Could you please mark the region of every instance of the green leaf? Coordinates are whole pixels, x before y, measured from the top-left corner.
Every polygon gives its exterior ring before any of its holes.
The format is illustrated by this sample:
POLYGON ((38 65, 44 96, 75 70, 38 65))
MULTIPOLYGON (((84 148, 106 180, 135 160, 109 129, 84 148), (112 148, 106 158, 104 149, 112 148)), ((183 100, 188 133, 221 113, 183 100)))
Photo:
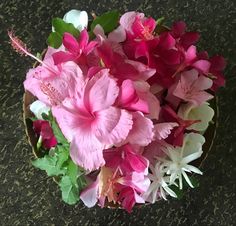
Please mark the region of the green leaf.
POLYGON ((57 33, 61 35, 62 37, 64 33, 67 32, 73 35, 74 37, 78 37, 80 33, 78 29, 76 29, 72 23, 66 23, 63 19, 59 18, 53 18, 52 21, 52 25, 57 33))
POLYGON ((58 48, 61 46, 62 42, 62 38, 64 33, 67 32, 71 34, 75 37, 77 38, 78 37, 80 33, 78 29, 75 28, 73 24, 69 23, 66 23, 63 19, 59 18, 53 18, 52 21, 52 26, 53 26, 55 31, 50 33, 50 34, 47 40, 47 44, 52 47, 54 48, 58 48))
POLYGON ((156 22, 157 25, 162 25, 165 19, 165 17, 161 17, 157 19, 156 22))
POLYGON ((33 166, 42 170, 45 170, 48 176, 57 176, 65 173, 65 169, 60 169, 62 168, 58 167, 57 162, 58 159, 57 159, 56 155, 52 157, 52 156, 45 155, 43 158, 39 158, 35 160, 32 162, 33 166))
POLYGON ((64 175, 66 172, 66 168, 62 165, 68 160, 69 156, 69 150, 68 150, 63 146, 59 145, 55 148, 55 152, 52 156, 52 152, 50 152, 50 155, 45 155, 44 157, 40 158, 37 159, 32 162, 33 166, 42 170, 45 170, 48 176, 53 176, 64 175))
POLYGON ((119 16, 119 12, 114 10, 103 14, 95 19, 94 20, 91 25, 91 31, 93 31, 93 30, 97 24, 100 24, 103 28, 105 33, 108 33, 114 30, 118 25, 119 16))
POLYGON ((67 175, 62 177, 59 183, 60 188, 62 193, 62 197, 63 201, 71 205, 75 204, 79 199, 79 192, 78 188, 74 187, 72 182, 69 176, 68 177, 67 175))
POLYGON ((55 48, 59 48, 61 46, 62 40, 62 36, 57 32, 51 32, 47 40, 47 44, 52 47, 55 48))
POLYGON ((61 131, 61 130, 58 125, 55 119, 55 118, 52 117, 52 119, 50 121, 54 136, 56 137, 58 143, 64 144, 64 145, 68 144, 67 146, 69 146, 68 141, 66 139, 61 131))

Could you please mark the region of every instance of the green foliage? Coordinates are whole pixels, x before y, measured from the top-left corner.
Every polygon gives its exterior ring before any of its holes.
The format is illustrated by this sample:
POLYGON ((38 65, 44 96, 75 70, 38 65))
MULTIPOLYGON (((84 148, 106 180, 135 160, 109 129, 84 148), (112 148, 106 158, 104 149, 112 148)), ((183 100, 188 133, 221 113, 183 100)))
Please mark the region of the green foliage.
MULTIPOLYGON (((100 24, 103 28, 105 33, 108 33, 112 31, 118 26, 119 16, 119 12, 114 10, 114 11, 107 12, 103 14, 100 16, 96 17, 96 19, 94 19, 90 27, 92 32, 97 24, 100 24)), ((90 34, 91 36, 91 33, 90 34)))
POLYGON ((53 155, 45 155, 44 157, 40 158, 37 159, 32 162, 33 166, 42 170, 45 170, 48 176, 57 176, 65 174, 66 170, 63 166, 62 168, 63 163, 68 160, 69 155, 68 150, 67 150, 61 146, 62 147, 57 146, 55 149, 55 154, 53 155))
POLYGON ((53 26, 55 31, 51 32, 47 40, 47 44, 52 47, 54 48, 58 48, 61 46, 62 42, 62 38, 64 33, 67 32, 71 34, 75 37, 77 38, 78 37, 80 33, 78 29, 75 28, 73 24, 69 23, 66 23, 63 19, 59 18, 53 18, 52 22, 52 26, 53 26))

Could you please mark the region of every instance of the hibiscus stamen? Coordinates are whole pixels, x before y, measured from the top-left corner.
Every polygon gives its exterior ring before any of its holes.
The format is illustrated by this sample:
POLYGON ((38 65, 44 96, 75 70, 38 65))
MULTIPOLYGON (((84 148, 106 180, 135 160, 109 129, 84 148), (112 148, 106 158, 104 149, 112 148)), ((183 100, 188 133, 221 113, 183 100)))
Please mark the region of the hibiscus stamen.
POLYGON ((63 98, 59 92, 49 83, 41 82, 40 87, 42 92, 47 96, 48 96, 49 99, 52 105, 56 105, 62 102, 63 98))
POLYGON ((44 62, 40 59, 32 54, 23 41, 16 36, 15 36, 14 32, 9 30, 8 33, 8 35, 11 41, 11 45, 14 50, 21 55, 29 56, 37 61, 44 66, 49 70, 54 73, 57 74, 57 71, 56 71, 51 67, 44 62))

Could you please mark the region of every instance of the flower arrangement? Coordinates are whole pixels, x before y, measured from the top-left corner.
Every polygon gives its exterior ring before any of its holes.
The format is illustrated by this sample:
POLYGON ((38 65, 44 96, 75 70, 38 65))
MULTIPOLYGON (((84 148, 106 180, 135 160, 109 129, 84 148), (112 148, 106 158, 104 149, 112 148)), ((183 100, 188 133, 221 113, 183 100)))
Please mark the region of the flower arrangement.
POLYGON ((203 153, 202 146, 205 141, 204 134, 213 118, 214 112, 209 103, 217 89, 224 84, 223 70, 225 66, 225 60, 220 56, 209 57, 206 51, 198 52, 195 44, 199 38, 199 33, 187 31, 185 22, 176 22, 169 28, 163 24, 163 18, 156 20, 137 12, 128 12, 120 16, 117 11, 112 11, 96 17, 88 24, 88 16, 85 11, 71 10, 61 19, 56 17, 52 21, 52 31, 47 40, 48 45, 45 54, 34 56, 26 46, 12 31, 8 32, 13 47, 20 53, 31 57, 37 61, 38 65, 28 71, 24 85, 25 90, 37 99, 29 105, 32 113, 30 119, 37 141, 35 148, 38 157, 32 164, 55 178, 62 192, 62 199, 69 204, 75 204, 81 199, 86 206, 91 207, 97 203, 102 207, 113 204, 120 206, 130 212, 136 203, 153 203, 168 196, 179 198, 186 186, 195 187, 198 181, 190 173, 203 174, 194 163, 203 153))

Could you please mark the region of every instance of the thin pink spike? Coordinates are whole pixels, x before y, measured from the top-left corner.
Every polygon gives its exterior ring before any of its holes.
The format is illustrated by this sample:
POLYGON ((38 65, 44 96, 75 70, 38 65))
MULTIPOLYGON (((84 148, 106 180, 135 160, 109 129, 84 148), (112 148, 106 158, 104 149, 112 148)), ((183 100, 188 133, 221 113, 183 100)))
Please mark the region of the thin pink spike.
POLYGON ((43 65, 49 70, 54 73, 57 74, 57 71, 53 70, 55 69, 51 67, 45 63, 37 57, 30 53, 30 52, 27 47, 25 43, 16 36, 15 36, 13 31, 8 30, 8 35, 11 41, 11 45, 15 51, 22 55, 29 56, 37 61, 43 65))

